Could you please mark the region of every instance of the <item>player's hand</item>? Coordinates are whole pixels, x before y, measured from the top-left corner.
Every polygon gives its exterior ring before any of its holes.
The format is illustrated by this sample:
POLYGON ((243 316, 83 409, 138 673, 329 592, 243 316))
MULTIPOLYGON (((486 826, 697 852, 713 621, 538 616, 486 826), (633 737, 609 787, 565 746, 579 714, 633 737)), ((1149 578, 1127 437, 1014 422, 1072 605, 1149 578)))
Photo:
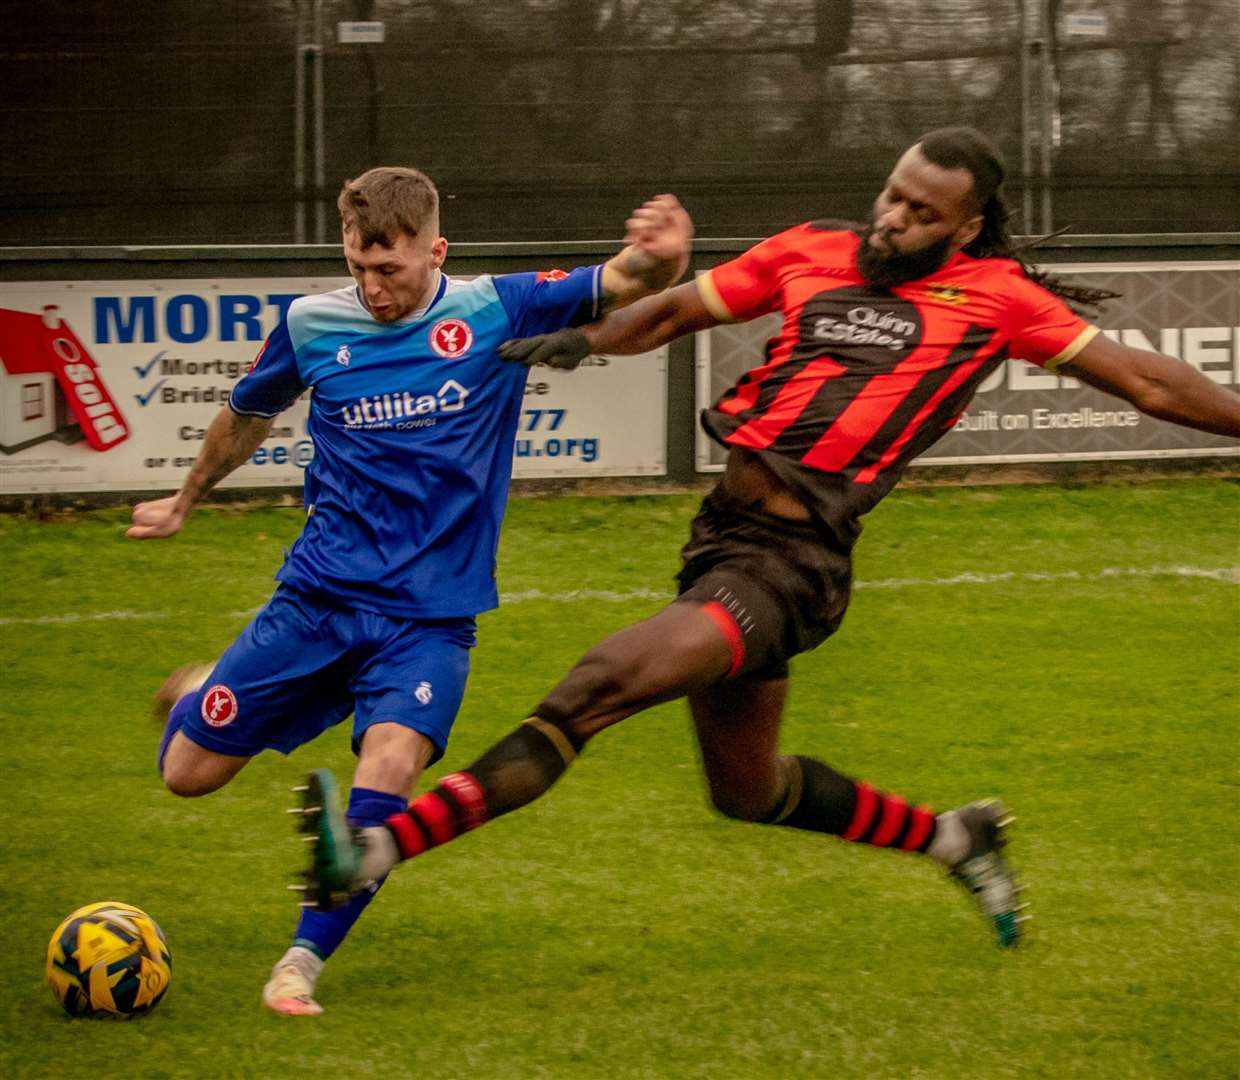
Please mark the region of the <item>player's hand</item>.
POLYGON ((126 538, 143 539, 163 538, 174 535, 181 527, 188 511, 180 505, 179 495, 165 498, 136 504, 132 510, 133 524, 126 532, 126 538))
POLYGON ((673 194, 661 194, 655 196, 633 211, 626 223, 625 244, 634 246, 658 261, 676 260, 688 255, 694 233, 692 219, 673 194))
POLYGON ((584 334, 578 328, 566 328, 553 333, 506 341, 499 346, 498 352, 502 359, 529 367, 542 365, 563 370, 575 370, 591 350, 584 334))

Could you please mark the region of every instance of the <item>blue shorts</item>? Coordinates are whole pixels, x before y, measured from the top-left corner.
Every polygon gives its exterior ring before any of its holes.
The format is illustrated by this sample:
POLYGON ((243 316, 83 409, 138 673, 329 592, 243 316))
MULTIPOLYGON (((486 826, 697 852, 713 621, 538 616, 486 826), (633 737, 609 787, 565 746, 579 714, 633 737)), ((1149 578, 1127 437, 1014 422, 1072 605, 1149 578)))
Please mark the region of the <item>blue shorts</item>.
POLYGON ((182 698, 174 708, 183 718, 181 730, 197 745, 222 754, 250 757, 267 748, 287 754, 354 714, 352 743, 355 753, 368 726, 393 721, 423 734, 436 746, 432 761, 441 758, 464 693, 476 628, 474 617, 421 621, 401 620, 373 612, 345 609, 282 586, 222 656, 200 689, 182 698))

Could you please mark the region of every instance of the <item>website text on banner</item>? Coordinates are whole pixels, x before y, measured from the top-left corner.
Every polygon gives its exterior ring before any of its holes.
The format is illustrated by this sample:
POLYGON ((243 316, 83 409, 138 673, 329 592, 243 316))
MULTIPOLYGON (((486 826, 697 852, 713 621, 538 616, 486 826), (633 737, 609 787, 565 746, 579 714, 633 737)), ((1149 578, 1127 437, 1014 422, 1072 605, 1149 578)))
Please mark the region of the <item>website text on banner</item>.
MULTIPOLYGON (((173 489, 193 462, 208 425, 291 302, 298 296, 339 288, 343 281, 332 279, 254 279, 29 283, 0 285, 0 494, 25 494, 173 489)), ((575 373, 535 369, 529 376, 514 452, 516 478, 664 475, 666 471, 666 402, 667 356, 665 348, 621 364, 597 356, 575 373)), ((306 433, 307 407, 305 398, 280 416, 263 446, 221 486, 239 488, 299 486, 314 449, 306 433)), ((368 411, 406 415, 410 430, 434 424, 438 413, 468 409, 470 388, 452 380, 432 387, 411 370, 408 390, 398 401, 358 401, 359 423, 368 411)), ((349 342, 341 341, 341 356, 347 358, 349 342)))

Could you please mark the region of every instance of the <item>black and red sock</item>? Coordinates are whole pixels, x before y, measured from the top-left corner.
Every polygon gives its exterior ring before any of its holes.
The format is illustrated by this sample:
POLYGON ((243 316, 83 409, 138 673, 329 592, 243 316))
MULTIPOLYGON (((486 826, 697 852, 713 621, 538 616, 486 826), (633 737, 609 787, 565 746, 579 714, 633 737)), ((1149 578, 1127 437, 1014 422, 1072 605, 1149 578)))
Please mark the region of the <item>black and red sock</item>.
POLYGON ((925 852, 934 838, 937 823, 934 812, 927 806, 912 807, 900 796, 879 791, 869 785, 848 778, 815 759, 797 756, 782 759, 786 780, 786 795, 768 823, 832 834, 848 841, 914 852, 925 852))
POLYGON ((535 715, 493 746, 465 770, 444 777, 433 790, 415 798, 405 810, 391 816, 385 823, 394 836, 403 860, 445 843, 491 819, 524 806, 547 791, 574 760, 582 743, 553 717, 535 715))
POLYGON ((436 788, 417 797, 406 809, 387 818, 385 823, 394 836, 402 859, 406 859, 447 842, 485 822, 488 817, 484 792, 477 779, 467 772, 458 772, 442 778, 436 788))

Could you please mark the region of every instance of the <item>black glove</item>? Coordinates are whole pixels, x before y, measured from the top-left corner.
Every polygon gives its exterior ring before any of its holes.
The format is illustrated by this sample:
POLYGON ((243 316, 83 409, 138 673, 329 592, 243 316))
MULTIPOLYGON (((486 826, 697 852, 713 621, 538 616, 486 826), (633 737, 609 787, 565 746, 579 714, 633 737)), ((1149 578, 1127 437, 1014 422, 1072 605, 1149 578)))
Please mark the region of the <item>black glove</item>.
POLYGON ((502 359, 529 367, 541 365, 564 370, 574 370, 591 351, 584 334, 577 328, 566 328, 553 333, 506 341, 499 346, 498 352, 502 359))

